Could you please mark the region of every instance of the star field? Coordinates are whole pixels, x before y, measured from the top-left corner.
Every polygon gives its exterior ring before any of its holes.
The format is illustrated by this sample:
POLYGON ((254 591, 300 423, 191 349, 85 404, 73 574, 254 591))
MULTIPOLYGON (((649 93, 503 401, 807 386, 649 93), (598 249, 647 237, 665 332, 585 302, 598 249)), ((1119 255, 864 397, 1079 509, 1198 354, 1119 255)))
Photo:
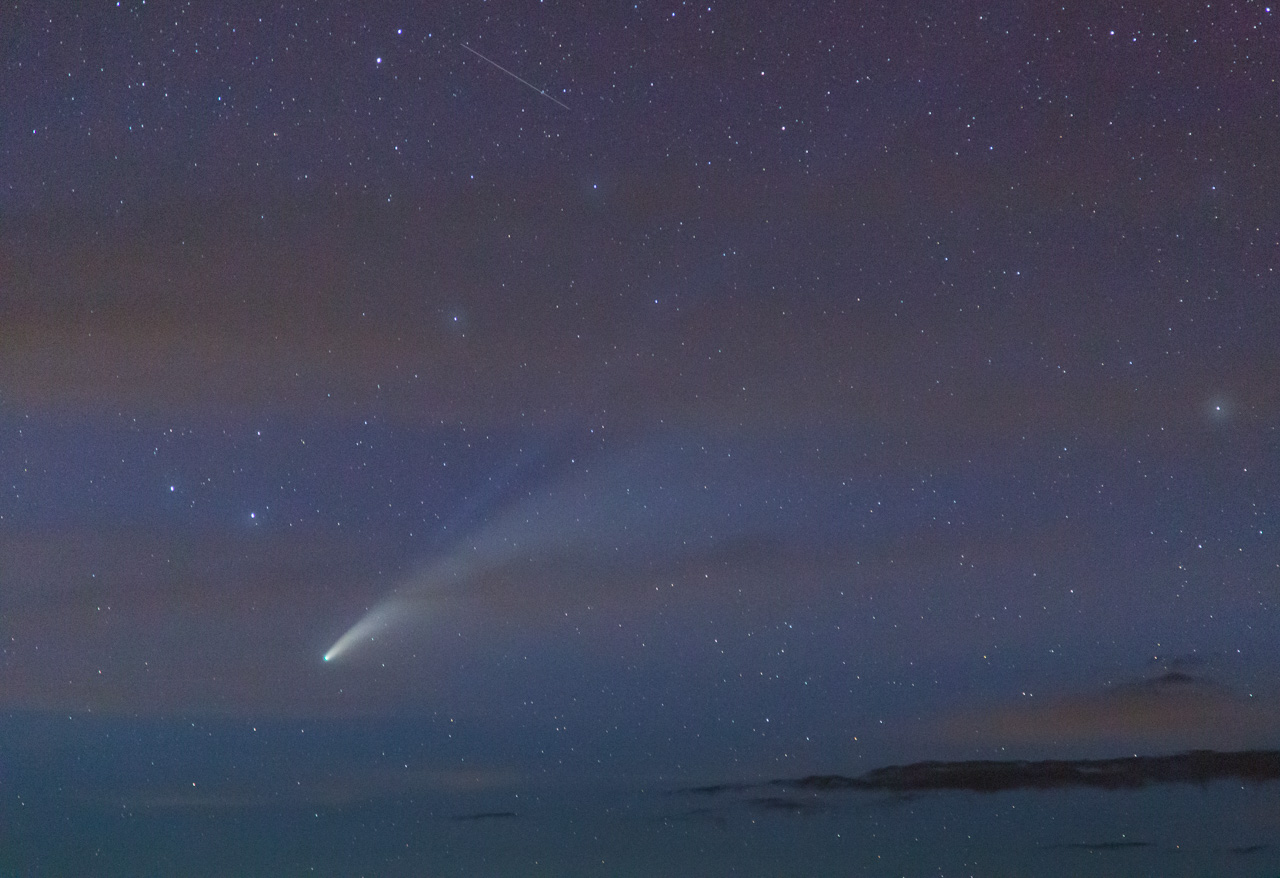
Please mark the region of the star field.
POLYGON ((1090 850, 1136 872, 1274 873, 1274 784, 1206 786, 1212 808, 1184 794, 1020 790, 976 798, 802 798, 793 778, 866 773, 927 760, 1105 760, 1277 746, 1280 447, 1277 13, 1265 3, 1041 7, 1024 4, 463 4, 121 3, 12 5, 0 14, 0 656, 0 824, 16 827, 0 868, 23 874, 282 874, 315 866, 339 874, 831 873, 1077 874, 1090 850), (251 813, 275 840, 245 835, 251 813), (711 801, 676 801, 709 784, 711 801), (1143 827, 1185 827, 1179 841, 1143 827))

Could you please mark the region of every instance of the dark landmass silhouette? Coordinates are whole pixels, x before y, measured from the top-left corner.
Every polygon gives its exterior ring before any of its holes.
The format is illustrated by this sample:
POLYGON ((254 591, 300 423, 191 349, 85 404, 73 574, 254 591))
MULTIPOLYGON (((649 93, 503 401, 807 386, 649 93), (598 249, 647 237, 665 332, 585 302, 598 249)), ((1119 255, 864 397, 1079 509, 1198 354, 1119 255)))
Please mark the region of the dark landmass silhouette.
POLYGON ((1228 752, 1197 750, 1173 755, 1084 760, 1005 761, 983 760, 945 762, 931 761, 876 769, 859 776, 815 775, 792 779, 777 779, 760 783, 731 783, 685 788, 682 793, 710 795, 766 788, 777 788, 815 792, 842 791, 918 792, 947 790, 991 792, 1027 789, 1044 790, 1081 787, 1111 790, 1134 789, 1154 784, 1200 784, 1230 779, 1258 782, 1280 780, 1280 750, 1259 750, 1228 752))
POLYGON ((807 813, 828 810, 824 805, 811 801, 798 800, 782 796, 771 795, 751 798, 747 804, 759 809, 769 811, 781 811, 795 813, 807 813))
POLYGON ((1066 849, 1096 851, 1117 850, 1152 847, 1154 843, 1142 841, 1113 841, 1111 842, 1087 843, 1076 842, 1045 845, 1041 847, 1047 850, 1057 850, 1066 849))
POLYGON ((715 809, 708 807, 694 807, 678 812, 659 814, 658 821, 665 824, 678 823, 693 823, 710 824, 722 829, 728 828, 726 817, 715 809))
POLYGON ((450 819, 455 821, 464 822, 515 818, 518 816, 516 812, 508 811, 501 811, 499 812, 479 812, 467 814, 455 815, 450 819))
POLYGON ((780 783, 779 781, 757 783, 743 782, 715 784, 683 788, 675 791, 679 793, 686 793, 712 795, 717 795, 722 793, 739 792, 762 788, 771 784, 776 785, 780 783))

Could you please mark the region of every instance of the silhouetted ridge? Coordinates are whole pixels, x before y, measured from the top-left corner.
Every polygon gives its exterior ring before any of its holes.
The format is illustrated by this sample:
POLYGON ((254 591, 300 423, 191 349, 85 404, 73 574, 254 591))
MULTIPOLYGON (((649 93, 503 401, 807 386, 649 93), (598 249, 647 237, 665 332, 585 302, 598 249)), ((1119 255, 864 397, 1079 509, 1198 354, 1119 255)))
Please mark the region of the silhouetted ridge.
MULTIPOLYGON (((856 777, 837 775, 812 775, 796 779, 778 779, 757 785, 816 791, 860 790, 913 792, 935 790, 957 790, 992 792, 1020 789, 1054 789, 1070 787, 1087 787, 1113 790, 1139 788, 1150 784, 1199 783, 1230 779, 1258 782, 1280 780, 1280 750, 1225 752, 1198 750, 1169 756, 1140 756, 1093 760, 1004 761, 982 760, 949 762, 931 761, 876 769, 856 777)), ((686 793, 715 794, 746 789, 749 785, 721 784, 685 789, 686 793)))
POLYGON ((518 816, 515 812, 509 811, 504 811, 498 812, 481 812, 466 814, 455 815, 451 818, 455 821, 464 822, 509 819, 515 818, 518 816))
POLYGON ((1142 841, 1114 841, 1110 842, 1088 843, 1064 843, 1041 846, 1046 850, 1071 850, 1104 851, 1154 847, 1153 843, 1142 841))

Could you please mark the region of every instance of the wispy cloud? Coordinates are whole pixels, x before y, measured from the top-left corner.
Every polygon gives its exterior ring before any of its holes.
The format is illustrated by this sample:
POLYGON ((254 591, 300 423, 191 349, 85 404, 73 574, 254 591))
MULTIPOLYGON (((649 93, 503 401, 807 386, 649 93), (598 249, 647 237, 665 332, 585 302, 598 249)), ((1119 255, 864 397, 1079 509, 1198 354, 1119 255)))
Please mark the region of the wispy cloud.
POLYGON ((1016 703, 1000 703, 952 714, 942 722, 943 735, 953 741, 982 746, 1027 748, 1031 749, 1113 747, 1148 749, 1229 748, 1260 746, 1273 742, 1280 727, 1280 713, 1270 699, 1235 690, 1206 678, 1175 669, 1154 677, 1112 686, 1099 692, 1023 700, 1016 703))
MULTIPOLYGON (((89 804, 106 804, 135 810, 166 811, 250 810, 275 808, 352 807, 409 797, 436 794, 447 796, 483 794, 520 787, 529 781, 523 774, 502 768, 479 768, 464 770, 436 767, 395 770, 376 765, 365 765, 327 774, 324 778, 311 773, 300 780, 282 777, 242 778, 230 781, 192 784, 188 787, 140 784, 103 785, 81 791, 77 797, 89 804)), ((452 816, 454 820, 482 820, 516 817, 512 811, 487 810, 452 816)))

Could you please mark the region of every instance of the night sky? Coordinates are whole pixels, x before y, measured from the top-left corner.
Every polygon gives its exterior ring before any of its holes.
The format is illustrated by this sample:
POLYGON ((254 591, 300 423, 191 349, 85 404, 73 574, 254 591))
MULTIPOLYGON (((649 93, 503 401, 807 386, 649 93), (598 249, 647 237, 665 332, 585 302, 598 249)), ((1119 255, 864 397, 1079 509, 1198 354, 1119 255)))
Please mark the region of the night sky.
POLYGON ((812 774, 851 777, 927 760, 1093 760, 1280 748, 1280 10, 1255 2, 1050 5, 1022 3, 588 4, 558 2, 179 4, 11 3, 0 15, 0 872, 28 875, 1269 874, 1280 868, 1280 783, 1248 778, 1103 789, 886 789, 864 780, 837 792, 786 784, 812 774))

